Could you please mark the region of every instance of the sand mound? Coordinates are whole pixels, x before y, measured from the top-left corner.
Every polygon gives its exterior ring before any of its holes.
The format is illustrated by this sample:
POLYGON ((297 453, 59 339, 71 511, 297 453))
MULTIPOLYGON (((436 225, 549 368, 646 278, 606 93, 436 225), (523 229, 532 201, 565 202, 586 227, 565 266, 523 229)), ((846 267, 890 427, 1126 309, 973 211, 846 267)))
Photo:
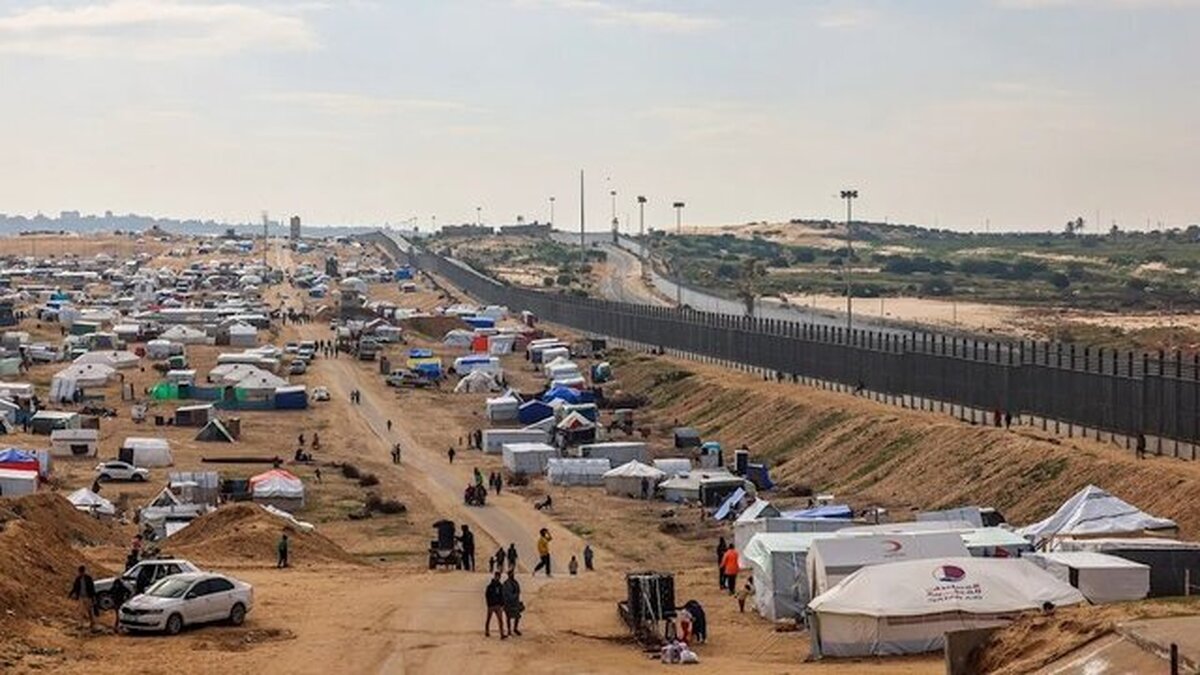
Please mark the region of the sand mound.
POLYGON ((782 491, 803 487, 834 494, 858 508, 878 504, 902 519, 910 509, 933 509, 975 504, 998 507, 1012 523, 1029 523, 1045 517, 1083 486, 1094 483, 1151 513, 1178 521, 1183 538, 1200 535, 1200 464, 1167 460, 1137 461, 1130 452, 1090 440, 1057 438, 1025 426, 1006 430, 960 422, 944 414, 924 413, 787 383, 778 383, 703 364, 624 353, 613 355, 614 367, 627 391, 646 396, 652 405, 635 423, 666 431, 675 423, 697 426, 705 437, 719 440, 727 450, 748 444, 752 461, 766 461, 782 491))
POLYGON ((440 340, 449 330, 460 329, 470 330, 470 326, 457 317, 449 316, 433 316, 429 317, 418 317, 401 320, 400 325, 403 329, 415 332, 434 339, 440 340))
POLYGON ((1113 631, 1119 623, 1143 619, 1200 614, 1200 601, 1174 599, 1169 601, 1151 601, 1100 606, 1079 606, 1059 609, 1052 615, 1031 614, 1023 617, 995 633, 977 654, 974 672, 1014 675, 1033 671, 1074 651, 1094 640, 1113 631))
POLYGON ((275 564, 279 537, 286 532, 290 540, 289 553, 293 565, 306 566, 315 563, 355 563, 359 561, 331 540, 317 532, 304 532, 286 520, 271 514, 258 505, 244 503, 222 507, 197 519, 165 541, 164 551, 198 561, 236 561, 275 564))
POLYGON ((73 618, 78 613, 67 597, 78 566, 87 565, 94 579, 110 575, 110 571, 91 564, 77 548, 81 546, 122 543, 124 534, 114 527, 98 521, 74 509, 65 498, 52 492, 11 499, 0 499, 0 606, 6 609, 0 621, 11 619, 73 618))

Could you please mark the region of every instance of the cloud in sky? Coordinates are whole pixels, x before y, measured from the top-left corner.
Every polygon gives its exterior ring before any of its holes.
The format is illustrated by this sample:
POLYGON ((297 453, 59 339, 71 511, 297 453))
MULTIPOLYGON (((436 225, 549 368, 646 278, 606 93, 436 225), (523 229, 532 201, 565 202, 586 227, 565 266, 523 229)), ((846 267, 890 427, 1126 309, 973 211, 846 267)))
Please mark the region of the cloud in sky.
POLYGON ((1140 9, 1200 7, 1200 0, 994 0, 997 5, 1004 8, 1019 9, 1076 8, 1081 9, 1140 9))
POLYGON ((422 98, 401 98, 352 93, 324 91, 295 91, 291 92, 277 92, 264 95, 263 99, 271 102, 298 105, 334 115, 381 116, 413 112, 467 112, 471 110, 470 106, 457 101, 422 98))
POLYGON ((879 11, 868 8, 844 8, 830 12, 818 18, 818 25, 823 28, 834 29, 849 29, 862 27, 873 23, 879 18, 879 11))
POLYGON ((631 26, 647 30, 678 33, 689 33, 713 29, 721 23, 715 18, 663 10, 636 9, 603 0, 513 0, 517 6, 528 8, 548 8, 575 12, 585 16, 591 21, 598 24, 631 26))
POLYGON ((297 51, 314 49, 319 45, 315 33, 303 18, 275 7, 230 2, 208 3, 180 0, 113 0, 64 8, 46 4, 7 14, 0 14, 0 53, 61 57, 123 56, 156 59, 203 55, 224 55, 245 51, 297 51))

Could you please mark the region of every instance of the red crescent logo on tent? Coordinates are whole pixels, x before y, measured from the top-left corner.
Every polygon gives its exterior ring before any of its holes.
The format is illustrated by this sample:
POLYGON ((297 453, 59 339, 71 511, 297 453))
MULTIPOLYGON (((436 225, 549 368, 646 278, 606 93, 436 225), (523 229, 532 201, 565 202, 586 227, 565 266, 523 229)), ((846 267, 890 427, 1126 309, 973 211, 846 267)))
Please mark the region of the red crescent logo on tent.
POLYGON ((944 565, 935 568, 933 576, 938 582, 951 583, 958 582, 964 579, 966 575, 966 571, 959 567, 952 565, 944 565))
POLYGON ((899 541, 893 540, 884 540, 883 544, 887 551, 888 552, 897 552, 901 550, 903 546, 899 541))

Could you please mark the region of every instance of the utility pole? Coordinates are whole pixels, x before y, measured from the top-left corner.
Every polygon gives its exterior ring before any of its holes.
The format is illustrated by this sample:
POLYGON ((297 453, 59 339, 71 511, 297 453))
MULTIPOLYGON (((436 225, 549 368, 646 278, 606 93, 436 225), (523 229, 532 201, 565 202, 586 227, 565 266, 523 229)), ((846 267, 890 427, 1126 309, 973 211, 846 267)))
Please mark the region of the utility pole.
POLYGON ((580 263, 581 275, 583 267, 586 263, 586 249, 585 226, 585 200, 584 177, 584 171, 580 169, 580 263))
POLYGON ((482 223, 481 213, 482 209, 481 205, 476 207, 477 216, 476 225, 481 227, 482 223))
POLYGON ((852 221, 852 203, 859 195, 857 190, 841 190, 841 198, 846 200, 847 211, 846 224, 846 244, 847 254, 844 262, 843 269, 846 281, 846 296, 847 330, 852 330, 852 296, 851 267, 853 254, 851 225, 852 221))
POLYGON ((611 220, 613 244, 616 245, 618 240, 619 224, 616 213, 616 201, 617 191, 614 189, 610 191, 612 214, 612 220, 611 220))
POLYGON ((263 258, 263 265, 265 269, 267 266, 268 232, 269 218, 268 212, 264 210, 262 213, 263 235, 263 250, 262 254, 263 258))
POLYGON ((647 199, 645 196, 638 196, 637 201, 639 205, 639 240, 643 258, 645 255, 645 246, 644 213, 644 209, 647 199))
MULTIPOLYGON (((680 267, 678 263, 672 263, 675 270, 675 278, 677 307, 682 307, 682 277, 680 267)), ((676 229, 677 237, 681 235, 681 211, 685 207, 685 203, 681 201, 673 202, 673 207, 676 211, 677 231, 676 229)))
POLYGON ((549 203, 550 213, 549 222, 552 228, 554 224, 555 220, 555 197, 550 195, 549 199, 549 203))

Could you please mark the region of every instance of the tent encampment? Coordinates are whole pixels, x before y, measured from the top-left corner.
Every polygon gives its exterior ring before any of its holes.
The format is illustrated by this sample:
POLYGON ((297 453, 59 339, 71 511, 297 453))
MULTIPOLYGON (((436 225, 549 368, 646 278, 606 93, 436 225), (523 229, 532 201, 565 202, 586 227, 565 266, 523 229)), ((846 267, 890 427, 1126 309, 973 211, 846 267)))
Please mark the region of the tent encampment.
POLYGON ((462 377, 453 390, 457 393, 484 393, 500 391, 501 387, 495 375, 483 369, 472 370, 462 377))
POLYGON ((635 460, 631 460, 610 470, 603 475, 603 480, 606 492, 610 494, 634 498, 652 499, 655 495, 655 487, 666 478, 666 474, 661 470, 635 460))
POLYGON ((939 558, 970 557, 960 535, 954 533, 938 532, 915 534, 891 534, 848 536, 821 539, 814 541, 807 560, 810 595, 815 597, 829 590, 861 568, 906 560, 939 558))
POLYGON ((544 443, 503 443, 502 448, 502 456, 503 466, 511 473, 515 475, 531 475, 544 473, 550 458, 558 457, 558 450, 552 446, 544 443))
POLYGON ((1053 548, 1053 540, 1057 538, 1082 536, 1140 535, 1148 531, 1174 530, 1178 527, 1174 521, 1148 514, 1095 485, 1088 485, 1065 502, 1056 512, 1046 519, 1018 530, 1021 535, 1031 539, 1037 546, 1053 548))
POLYGON ((1030 553, 1021 557, 1037 565, 1059 579, 1078 589, 1093 604, 1133 601, 1145 599, 1150 592, 1150 566, 1115 556, 1093 552, 1079 551, 1070 552, 1030 553))
MULTIPOLYGON (((814 656, 853 657, 923 653, 943 649, 946 632, 1003 625, 1016 613, 1039 610, 1046 602, 1058 607, 1084 603, 1081 592, 1026 560, 959 557, 942 557, 869 566, 861 569, 808 604, 813 613, 811 636, 814 656)), ((814 547, 836 540, 821 539, 814 542, 814 547)))

